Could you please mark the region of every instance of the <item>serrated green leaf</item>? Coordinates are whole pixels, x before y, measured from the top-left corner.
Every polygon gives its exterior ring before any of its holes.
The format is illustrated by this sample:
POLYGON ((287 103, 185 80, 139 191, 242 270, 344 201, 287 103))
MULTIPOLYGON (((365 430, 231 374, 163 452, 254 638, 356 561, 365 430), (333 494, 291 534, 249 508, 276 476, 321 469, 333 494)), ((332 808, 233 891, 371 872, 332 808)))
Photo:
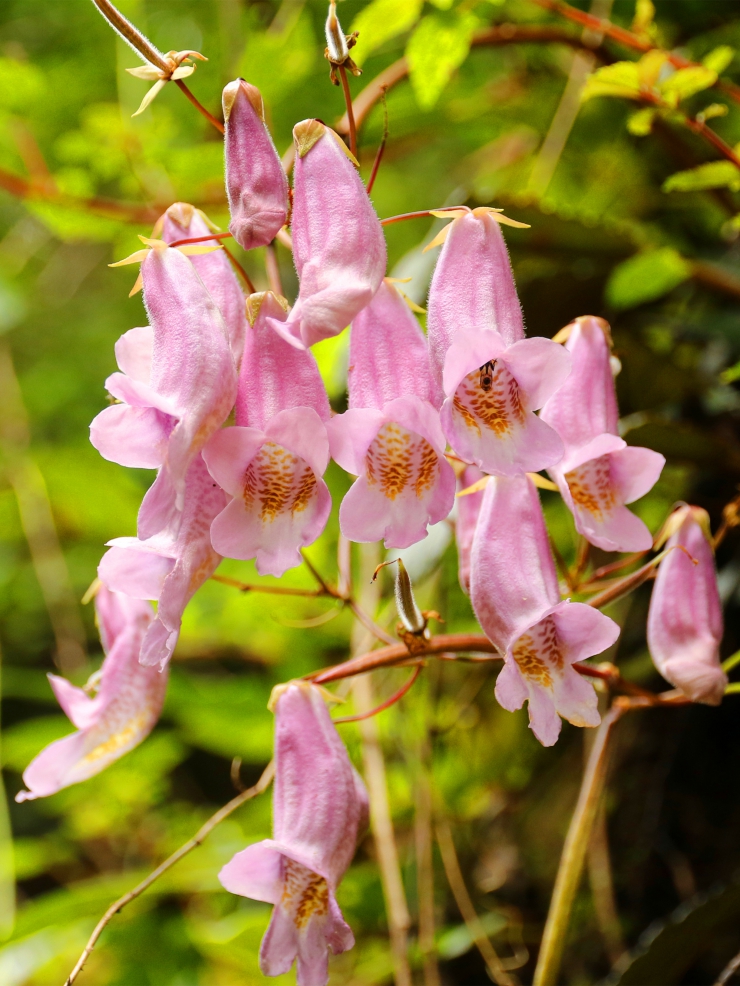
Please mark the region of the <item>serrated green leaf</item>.
POLYGON ((406 51, 409 64, 410 78, 419 106, 428 110, 434 106, 455 70, 467 57, 473 32, 478 25, 478 20, 472 14, 467 13, 453 18, 433 13, 423 18, 410 38, 406 51))
POLYGON ((664 183, 662 187, 663 192, 684 191, 692 191, 726 187, 733 191, 740 191, 740 171, 731 161, 713 161, 701 165, 695 168, 672 174, 664 183))
POLYGON ((702 60, 702 65, 709 70, 715 72, 718 76, 730 65, 734 58, 735 54, 735 50, 729 45, 721 45, 709 52, 702 60))
POLYGON ((632 114, 627 121, 627 128, 629 132, 636 136, 645 136, 651 132, 654 119, 656 112, 654 108, 646 107, 632 114))
POLYGON ((358 45, 352 50, 352 57, 357 64, 362 64, 371 53, 386 42, 412 28, 418 19, 423 5, 423 0, 404 0, 403 4, 395 0, 373 0, 357 15, 350 29, 359 32, 358 45))
POLYGON ((694 66, 683 69, 679 69, 658 85, 661 93, 667 96, 672 96, 681 101, 713 85, 717 80, 717 72, 702 66, 694 66))
POLYGON ((598 96, 612 96, 636 99, 640 94, 640 80, 638 63, 623 61, 598 69, 588 77, 581 96, 582 102, 598 96))
POLYGON ((658 299, 689 278, 691 274, 690 264, 676 251, 668 246, 660 249, 638 254, 618 265, 612 272, 606 287, 606 297, 608 302, 616 308, 625 309, 658 299))

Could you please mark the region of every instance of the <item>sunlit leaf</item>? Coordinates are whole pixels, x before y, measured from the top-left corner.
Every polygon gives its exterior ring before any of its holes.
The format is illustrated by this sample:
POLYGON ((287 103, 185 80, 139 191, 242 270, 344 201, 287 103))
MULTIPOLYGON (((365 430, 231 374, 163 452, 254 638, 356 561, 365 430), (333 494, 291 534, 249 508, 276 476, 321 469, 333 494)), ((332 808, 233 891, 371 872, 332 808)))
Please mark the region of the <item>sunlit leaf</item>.
POLYGON ((423 18, 410 38, 406 51, 409 62, 410 77, 417 101, 423 109, 430 109, 434 106, 455 70, 467 57, 473 32, 479 23, 472 14, 466 13, 453 17, 436 14, 430 14, 423 18))
POLYGON ((640 90, 640 79, 638 65, 634 62, 623 61, 599 68, 589 76, 583 89, 581 97, 584 102, 597 96, 611 96, 635 99, 639 98, 640 90))
POLYGON ((359 65, 376 49, 393 38, 409 30, 417 22, 424 0, 405 0, 401 3, 396 0, 373 0, 362 9, 351 25, 351 30, 359 32, 358 45, 352 50, 352 57, 359 65))
POLYGON ((726 70, 733 60, 735 55, 735 49, 727 45, 721 45, 713 50, 702 59, 702 63, 705 68, 716 73, 719 75, 726 70))
POLYGON ((669 247, 641 253, 625 261, 613 270, 606 287, 606 295, 608 302, 616 308, 625 309, 656 300, 675 288, 691 275, 691 266, 677 251, 669 247))
POLYGON ((740 170, 731 161, 712 161, 698 166, 695 168, 675 173, 666 180, 662 187, 664 192, 681 191, 692 191, 726 187, 734 191, 740 190, 740 170))
POLYGON ((636 136, 645 136, 651 132, 656 110, 651 107, 646 107, 630 115, 627 121, 627 128, 629 132, 636 136))
POLYGON ((717 72, 703 66, 694 66, 677 70, 661 83, 659 87, 664 96, 673 97, 680 102, 701 91, 712 86, 717 80, 717 72))

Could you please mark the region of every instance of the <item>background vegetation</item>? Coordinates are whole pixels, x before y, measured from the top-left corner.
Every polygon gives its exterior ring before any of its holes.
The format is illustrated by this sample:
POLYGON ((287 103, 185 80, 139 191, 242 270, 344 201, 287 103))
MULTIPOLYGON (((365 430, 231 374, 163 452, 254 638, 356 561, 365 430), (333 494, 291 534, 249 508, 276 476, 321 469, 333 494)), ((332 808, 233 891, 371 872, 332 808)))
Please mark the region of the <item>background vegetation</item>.
MULTIPOLYGON (((135 120, 146 85, 124 73, 139 62, 86 0, 4 0, 0 9, 0 532, 3 761, 8 808, 1 808, 0 979, 5 986, 62 982, 104 908, 192 834, 205 818, 233 796, 232 758, 241 757, 243 782, 254 782, 270 757, 272 724, 266 705, 271 685, 348 656, 351 614, 311 627, 301 624, 330 610, 332 601, 249 595, 210 581, 188 607, 162 720, 145 744, 98 777, 43 801, 14 805, 22 770, 45 744, 70 730, 44 677, 59 661, 81 683, 102 659, 90 606, 79 606, 108 538, 134 533, 137 506, 152 477, 103 461, 87 441, 87 425, 106 402, 103 380, 114 369, 113 342, 144 318, 140 295, 128 299, 133 270, 105 266, 133 251, 167 204, 190 200, 226 228, 220 137, 171 85, 135 120)), ((637 508, 653 530, 676 499, 701 503, 717 523, 740 478, 740 369, 740 171, 675 114, 726 105, 705 115, 730 149, 740 140, 740 108, 727 89, 709 88, 715 77, 740 78, 740 9, 724 0, 656 0, 655 20, 645 2, 593 0, 596 13, 696 62, 711 54, 704 77, 660 90, 661 107, 635 99, 634 70, 614 69, 579 109, 578 93, 589 70, 642 55, 612 39, 583 35, 581 26, 529 0, 346 0, 338 7, 344 28, 359 27, 363 79, 351 79, 353 94, 406 52, 412 72, 387 93, 389 140, 373 195, 380 216, 465 202, 501 206, 532 229, 506 231, 529 334, 550 336, 580 313, 608 318, 623 369, 617 380, 625 437, 668 456, 664 477, 637 508)), ((720 706, 643 711, 621 722, 605 810, 577 902, 565 955, 563 983, 710 983, 740 945, 740 891, 733 878, 740 862, 740 722, 733 696, 720 706), (618 920, 609 912, 607 829, 618 920)), ((378 718, 411 917, 418 913, 414 819, 427 776, 432 776, 437 810, 449 819, 469 891, 497 950, 524 962, 515 975, 528 982, 589 737, 566 724, 557 747, 543 750, 527 728, 525 711, 511 715, 497 707, 489 671, 436 661, 404 701, 378 718)), ((222 891, 216 871, 237 849, 270 833, 269 797, 264 795, 221 824, 205 844, 112 922, 79 980, 91 986, 245 986, 261 982, 256 956, 269 908, 222 891)), ((209 56, 190 81, 195 94, 216 113, 222 85, 241 74, 262 90, 279 152, 290 146, 292 124, 308 116, 337 121, 344 106, 323 58, 324 0, 121 0, 120 7, 162 50, 194 48, 209 56)), ((364 841, 339 896, 359 943, 332 966, 335 983, 387 983, 391 969, 382 894, 371 839, 364 841)), ((457 586, 456 551, 445 523, 408 556, 422 603, 441 612, 450 633, 477 628, 468 602, 457 586)), ((456 907, 435 848, 435 911, 443 981, 464 984, 486 982, 485 968, 456 907)), ((438 225, 425 219, 387 227, 391 273, 414 277, 408 292, 422 304, 435 254, 420 251, 438 225)), ((610 612, 625 627, 614 659, 626 677, 652 688, 661 686, 645 648, 646 587, 610 612)), ((723 657, 739 648, 740 537, 731 531, 717 558, 728 617, 723 657)), ((333 465, 328 473, 335 506, 327 533, 309 554, 324 575, 336 578, 337 506, 349 480, 333 465)), ((344 339, 317 347, 333 405, 344 407, 344 339)), ((544 504, 560 551, 573 558, 574 530, 560 500, 548 493, 544 504)), ((361 133, 361 165, 367 177, 383 128, 383 107, 375 106, 361 133)), ((262 255, 240 257, 259 290, 267 285, 262 255)), ((251 564, 225 561, 221 574, 258 582, 251 564)), ((292 296, 296 285, 289 254, 279 248, 283 282, 292 296)), ((377 691, 397 689, 405 672, 386 671, 377 691)), ((342 733, 359 764, 359 733, 349 724, 342 733)), ((287 584, 312 587, 308 571, 289 573, 287 584)), ((379 611, 391 622, 388 585, 379 611)))

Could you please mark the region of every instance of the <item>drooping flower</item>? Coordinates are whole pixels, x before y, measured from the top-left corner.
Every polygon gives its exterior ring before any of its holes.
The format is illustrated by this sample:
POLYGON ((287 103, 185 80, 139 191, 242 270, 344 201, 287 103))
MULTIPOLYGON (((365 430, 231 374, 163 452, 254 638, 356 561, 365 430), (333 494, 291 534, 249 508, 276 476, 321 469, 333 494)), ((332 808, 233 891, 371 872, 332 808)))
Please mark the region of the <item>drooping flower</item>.
MULTIPOLYGON (((463 591, 470 595, 471 555, 475 532, 483 498, 483 489, 457 496, 457 518, 455 524, 455 537, 458 553, 458 567, 459 581, 463 591)), ((467 466, 463 471, 458 481, 459 492, 466 490, 481 480, 484 474, 475 466, 467 466)))
POLYGON ((650 548, 653 539, 646 525, 624 506, 647 494, 659 477, 666 459, 661 454, 645 448, 629 447, 618 435, 618 415, 614 382, 610 361, 609 327, 603 319, 582 315, 571 324, 565 347, 573 358, 573 371, 563 386, 551 397, 542 410, 541 418, 555 428, 565 443, 565 454, 560 462, 550 467, 550 471, 574 517, 576 529, 593 544, 607 551, 642 551, 650 548))
POLYGON ((144 665, 163 669, 169 661, 178 639, 183 612, 191 597, 214 572, 222 558, 211 545, 210 526, 213 519, 223 508, 227 499, 223 491, 214 483, 200 454, 191 465, 186 476, 184 503, 181 520, 177 528, 162 531, 146 540, 130 537, 120 537, 108 542, 109 549, 101 560, 98 570, 99 579, 110 589, 138 599, 158 600, 156 618, 146 632, 141 649, 140 661, 144 665))
POLYGON ((295 346, 304 347, 340 333, 370 301, 381 283, 386 268, 386 249, 382 228, 363 184, 344 144, 336 133, 317 120, 307 120, 296 125, 293 132, 296 149, 292 222, 293 254, 300 285, 297 300, 286 321, 275 320, 272 327, 295 346))
POLYGON ((240 245, 246 250, 266 245, 271 242, 286 221, 288 212, 288 182, 265 122, 262 97, 258 89, 240 78, 224 87, 222 100, 226 127, 225 140, 226 185, 231 217, 229 230, 240 245))
POLYGON ((105 458, 123 465, 160 469, 156 480, 145 497, 139 513, 138 534, 143 541, 165 530, 176 528, 184 503, 186 476, 190 466, 214 431, 221 425, 234 405, 237 377, 223 318, 190 260, 177 250, 161 246, 150 250, 142 264, 145 302, 152 326, 126 332, 115 348, 121 372, 110 375, 105 387, 120 402, 102 411, 91 424, 91 442, 105 458))
POLYGON ((536 472, 560 460, 564 445, 554 430, 534 414, 563 383, 570 371, 570 360, 553 341, 541 338, 524 339, 521 311, 499 222, 508 221, 497 212, 483 208, 472 211, 460 210, 445 231, 446 237, 433 277, 429 297, 428 335, 433 372, 445 398, 441 413, 442 428, 455 453, 490 474, 514 476, 524 472, 536 472))
POLYGON ((587 604, 561 601, 557 579, 537 490, 527 476, 511 478, 499 477, 490 480, 484 491, 471 557, 471 601, 482 628, 504 657, 504 665, 496 683, 496 696, 500 704, 510 711, 518 710, 528 699, 530 727, 544 746, 555 744, 562 726, 559 714, 577 726, 598 726, 597 698, 592 685, 573 669, 573 664, 600 653, 613 644, 620 633, 616 623, 587 604))
POLYGON ((152 607, 148 603, 102 588, 96 594, 95 607, 105 658, 99 673, 99 689, 94 698, 62 677, 48 675, 51 686, 60 705, 78 731, 47 746, 24 771, 23 779, 28 789, 18 793, 16 802, 52 795, 63 788, 94 776, 140 743, 149 734, 159 717, 167 685, 167 675, 140 665, 139 656, 143 640, 154 619, 152 607))
POLYGON ((674 513, 669 522, 673 530, 666 547, 672 549, 659 566, 650 604, 647 627, 648 646, 654 663, 661 675, 693 701, 711 705, 720 705, 728 679, 719 662, 719 647, 723 633, 723 621, 712 546, 710 540, 709 516, 700 507, 684 506, 674 513))
POLYGON ((218 875, 222 884, 230 892, 276 905, 260 951, 260 967, 265 975, 274 976, 287 972, 297 957, 297 979, 299 986, 325 986, 328 980, 328 953, 338 954, 354 946, 354 937, 343 917, 335 898, 337 887, 354 856, 357 839, 367 825, 368 803, 364 785, 351 764, 343 744, 331 720, 320 689, 306 682, 296 682, 284 687, 275 704, 275 775, 273 805, 273 838, 252 845, 236 854, 218 875))
POLYGON ((326 428, 330 413, 327 395, 313 355, 306 349, 296 349, 270 327, 286 318, 286 311, 277 297, 269 292, 249 298, 250 321, 239 381, 236 409, 236 426, 223 429, 213 436, 203 454, 212 476, 233 499, 212 523, 211 534, 214 547, 225 556, 242 559, 255 558, 259 574, 282 575, 286 570, 301 563, 300 548, 313 542, 322 533, 330 512, 331 497, 322 477, 329 462, 329 445, 326 428))
POLYGON ((454 502, 455 474, 444 456, 445 440, 439 422, 439 412, 432 403, 434 392, 424 334, 400 294, 391 283, 383 282, 369 305, 353 321, 350 335, 349 410, 327 423, 332 457, 347 471, 359 476, 342 502, 339 516, 342 533, 352 541, 369 542, 384 538, 387 548, 405 548, 427 536, 427 526, 446 518, 454 502))
MULTIPOLYGON (((190 260, 220 312, 227 330, 231 350, 237 367, 241 358, 246 330, 245 296, 233 267, 223 249, 219 248, 213 252, 191 255, 190 260)), ((178 202, 168 208, 155 227, 154 235, 160 235, 167 244, 184 239, 205 237, 218 230, 202 212, 188 203, 178 202)), ((218 240, 206 241, 204 246, 219 246, 218 240)))

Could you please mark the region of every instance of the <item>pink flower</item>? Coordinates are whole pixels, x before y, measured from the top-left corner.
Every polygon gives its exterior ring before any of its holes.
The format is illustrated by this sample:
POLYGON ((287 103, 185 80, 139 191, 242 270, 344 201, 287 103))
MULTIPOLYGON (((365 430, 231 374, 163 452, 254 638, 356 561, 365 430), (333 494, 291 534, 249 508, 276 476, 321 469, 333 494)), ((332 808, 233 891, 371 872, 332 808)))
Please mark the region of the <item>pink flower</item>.
POLYGON ((192 595, 213 573, 222 559, 211 546, 210 526, 213 519, 224 507, 226 498, 222 490, 214 483, 205 466, 202 457, 198 455, 187 473, 181 522, 177 528, 163 531, 146 540, 130 537, 121 537, 108 542, 110 547, 101 560, 98 571, 99 578, 109 589, 126 594, 134 598, 159 600, 156 618, 147 631, 141 649, 140 661, 143 665, 164 668, 170 659, 178 639, 183 612, 192 595))
POLYGON ((446 398, 441 411, 442 428, 455 453, 490 474, 514 476, 524 472, 536 472, 560 460, 564 447, 556 432, 533 413, 561 386, 570 371, 570 359, 553 341, 540 338, 524 339, 521 314, 504 241, 494 214, 489 208, 464 212, 452 221, 433 277, 429 298, 428 336, 433 370, 446 398))
MULTIPOLYGON (((457 519, 455 525, 455 536, 458 553, 458 569, 460 585, 466 594, 470 595, 471 556, 475 531, 483 499, 483 489, 457 498, 457 519)), ((463 471, 458 482, 460 491, 467 489, 482 479, 484 474, 475 466, 467 466, 463 471)))
POLYGON ((272 330, 271 324, 282 324, 286 314, 279 300, 270 292, 249 298, 253 325, 248 331, 242 363, 236 409, 236 427, 226 428, 215 434, 204 451, 205 461, 212 476, 233 499, 213 522, 211 533, 214 549, 229 557, 243 559, 255 558, 259 573, 280 576, 288 569, 301 563, 300 548, 313 542, 323 531, 331 509, 331 497, 322 477, 330 460, 326 426, 330 413, 327 396, 313 355, 305 349, 297 349, 272 330))
POLYGON ((304 681, 284 686, 275 707, 275 774, 273 808, 274 837, 252 845, 235 855, 219 874, 220 883, 230 892, 276 905, 260 951, 260 967, 265 975, 274 976, 288 972, 297 956, 297 979, 299 986, 325 986, 328 980, 328 953, 338 954, 354 946, 354 937, 336 902, 336 888, 354 856, 357 839, 367 825, 368 803, 364 785, 352 765, 328 713, 320 689, 304 681))
POLYGON ((572 665, 609 648, 619 636, 619 627, 610 619, 586 604, 561 601, 555 570, 537 490, 527 477, 491 479, 486 487, 474 539, 471 563, 471 600, 481 627, 505 658, 496 686, 496 696, 500 704, 510 711, 518 710, 528 699, 530 726, 542 744, 549 747, 557 741, 561 726, 558 714, 578 726, 598 726, 597 698, 592 685, 573 669, 572 665))
POLYGON ((241 79, 228 84, 223 91, 223 109, 226 126, 225 141, 226 184, 231 216, 230 231, 239 244, 246 250, 266 245, 272 241, 287 219, 288 207, 288 186, 286 177, 265 122, 263 102, 259 89, 241 79))
POLYGON ((343 499, 339 516, 342 533, 353 541, 369 542, 384 538, 387 548, 405 548, 427 536, 427 526, 446 518, 454 503, 455 476, 444 456, 446 443, 439 423, 439 413, 432 403, 433 389, 424 334, 400 294, 391 284, 384 282, 369 305, 353 320, 350 337, 349 410, 327 423, 332 457, 348 471, 359 477, 343 499))
POLYGON ((573 370, 567 381, 543 408, 541 418, 557 430, 565 444, 565 455, 550 471, 574 517, 576 529, 593 544, 607 551, 642 551, 651 548, 652 537, 646 525, 623 505, 641 498, 650 490, 660 476, 665 460, 662 455, 646 448, 630 447, 618 435, 618 415, 614 382, 610 362, 609 326, 602 319, 591 316, 582 316, 569 326, 570 333, 565 347, 573 358, 573 370))
POLYGON ((159 467, 157 479, 144 498, 139 514, 138 533, 142 540, 177 526, 184 502, 186 474, 210 436, 228 416, 235 399, 237 377, 223 319, 190 260, 177 250, 160 247, 151 250, 142 263, 144 297, 152 328, 138 328, 123 334, 115 349, 121 372, 112 374, 106 381, 106 389, 121 402, 103 410, 91 424, 91 442, 105 458, 123 465, 148 468, 159 467))
MULTIPOLYGON (((209 253, 191 255, 190 260, 220 312, 225 324, 234 361, 237 367, 241 358, 246 330, 245 296, 228 256, 222 248, 209 253)), ((201 211, 186 203, 178 202, 168 208, 155 228, 155 236, 160 225, 162 239, 168 243, 188 238, 200 238, 218 230, 201 211)), ((219 240, 204 241, 203 246, 219 246, 219 240)))
POLYGON ((666 545, 672 549, 659 566, 652 595, 648 617, 647 632, 649 649, 655 665, 662 676, 695 702, 713 705, 720 705, 728 679, 719 662, 719 647, 723 633, 723 619, 710 536, 709 517, 700 507, 686 506, 676 511, 668 521, 673 531, 666 545))
POLYGON ((381 283, 386 267, 386 249, 382 228, 362 182, 339 136, 318 120, 307 120, 296 125, 293 132, 296 149, 292 222, 293 254, 300 285, 298 298, 286 322, 275 321, 272 326, 296 347, 308 346, 341 332, 370 301, 381 283))
POLYGON ((94 698, 65 679, 49 674, 49 681, 59 704, 78 731, 49 745, 28 766, 22 777, 28 789, 18 793, 16 801, 30 800, 51 795, 68 786, 85 780, 99 773, 145 739, 159 718, 167 685, 167 675, 140 665, 139 655, 143 640, 152 624, 154 614, 149 604, 103 588, 97 593, 95 604, 101 638, 106 656, 99 673, 99 690, 94 698))

